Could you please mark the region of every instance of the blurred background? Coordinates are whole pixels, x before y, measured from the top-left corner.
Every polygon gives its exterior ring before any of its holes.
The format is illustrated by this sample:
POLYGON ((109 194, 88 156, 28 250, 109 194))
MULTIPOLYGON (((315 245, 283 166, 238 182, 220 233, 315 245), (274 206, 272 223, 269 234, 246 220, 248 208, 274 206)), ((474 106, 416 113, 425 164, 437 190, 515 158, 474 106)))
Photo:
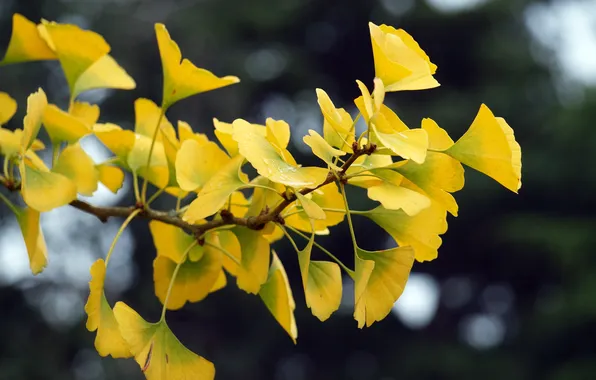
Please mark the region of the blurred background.
MULTIPOLYGON (((371 86, 374 70, 367 22, 404 28, 411 33, 439 68, 436 77, 442 86, 434 90, 388 94, 387 102, 410 127, 418 127, 422 117, 432 117, 456 139, 468 128, 482 102, 512 125, 523 152, 523 185, 518 196, 471 169, 466 169, 466 187, 455 196, 460 206, 460 217, 448 217, 449 227, 436 261, 415 265, 404 294, 386 319, 360 331, 353 319, 353 285, 345 281, 343 306, 326 322, 321 323, 306 309, 294 251, 285 241, 275 246, 287 269, 297 303, 298 343, 295 347, 258 298, 237 289, 233 281, 202 302, 168 314, 168 324, 185 345, 216 364, 217 379, 293 380, 502 379, 579 380, 596 378, 596 254, 596 169, 596 0, 349 0, 167 0, 0 0, 0 56, 9 42, 13 12, 18 12, 37 23, 41 18, 78 25, 101 33, 112 46, 112 54, 137 82, 135 91, 91 91, 82 98, 101 105, 101 122, 113 122, 130 129, 134 123, 133 100, 143 96, 160 103, 162 76, 153 23, 164 22, 188 59, 218 75, 238 75, 242 83, 190 98, 173 106, 168 119, 188 121, 196 131, 212 135, 212 117, 229 122, 238 117, 262 124, 266 117, 283 118, 292 125, 292 151, 302 164, 318 164, 301 141, 308 129, 323 129, 314 88, 324 88, 336 104, 354 113, 353 98, 358 97, 357 78, 371 86)), ((94 334, 85 329, 84 305, 88 294, 89 268, 94 259, 104 256, 122 220, 110 220, 106 225, 67 206, 43 215, 42 225, 50 248, 50 266, 38 277, 30 275, 25 247, 13 215, 1 205, 0 246, 0 380, 70 380, 143 379, 135 361, 101 358, 93 349, 94 334)), ((157 321, 161 307, 153 292, 151 268, 155 252, 146 222, 134 221, 117 245, 108 274, 106 289, 109 301, 125 300, 148 320, 157 321)), ((52 103, 67 106, 66 82, 57 62, 37 62, 0 68, 0 87, 19 101, 19 111, 7 127, 18 128, 24 114, 27 95, 42 85, 52 103)), ((346 222, 319 241, 350 265, 353 256, 346 222)), ((356 234, 363 248, 379 249, 393 244, 380 229, 356 217, 356 234)), ((115 196, 102 187, 90 201, 100 205, 130 204, 132 198, 130 182, 115 196)), ((110 155, 99 143, 87 138, 83 145, 98 161, 110 155)), ((349 193, 354 210, 371 206, 362 193, 349 193)))

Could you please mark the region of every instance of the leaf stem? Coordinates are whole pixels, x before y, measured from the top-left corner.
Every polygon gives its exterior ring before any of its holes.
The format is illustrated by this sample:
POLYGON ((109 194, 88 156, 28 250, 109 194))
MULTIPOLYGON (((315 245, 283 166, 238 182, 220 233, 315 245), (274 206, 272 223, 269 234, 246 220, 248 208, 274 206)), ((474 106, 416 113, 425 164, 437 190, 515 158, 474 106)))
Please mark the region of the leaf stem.
POLYGON ((114 250, 117 242, 130 222, 143 210, 141 209, 137 209, 131 213, 125 220, 119 229, 112 242, 108 252, 106 256, 105 265, 107 269, 107 267, 108 263, 114 250))
POLYGON ((165 187, 164 187, 155 192, 149 199, 146 204, 146 206, 148 206, 160 196, 166 189, 165 187))
MULTIPOLYGON (((350 269, 334 255, 328 250, 318 243, 313 239, 313 245, 326 254, 332 259, 349 275, 353 278, 354 272, 350 269)), ((310 241, 309 237, 297 229, 290 226, 285 226, 301 237, 308 241, 310 241)), ((288 238, 290 236, 285 229, 281 226, 280 226, 288 238)), ((297 251, 301 251, 297 249, 295 242, 294 245, 297 251)))
POLYGON ((174 283, 180 268, 187 258, 188 254, 198 243, 195 239, 185 250, 181 260, 176 266, 172 275, 168 288, 164 302, 161 315, 159 322, 163 322, 165 319, 165 315, 167 310, 167 306, 171 293, 174 283))
POLYGON ((52 144, 52 167, 54 167, 57 161, 59 156, 60 146, 59 144, 52 144))
POLYGON ((8 180, 12 179, 12 173, 9 173, 8 167, 9 165, 9 158, 5 156, 3 164, 3 169, 4 175, 8 180))
MULTIPOLYGON (((161 107, 160 113, 158 119, 152 138, 147 160, 146 169, 148 172, 150 169, 151 160, 157 136, 161 127, 161 123, 164 117, 165 113, 165 108, 161 107)), ((145 203, 147 189, 148 181, 146 177, 145 177, 143 182, 141 194, 141 199, 142 203, 145 203)))
POLYGON ((138 179, 136 172, 132 172, 133 178, 133 185, 135 197, 136 202, 140 202, 141 200, 139 188, 138 179))
POLYGON ((357 255, 357 243, 353 225, 351 218, 350 212, 344 185, 340 180, 339 182, 340 192, 341 192, 344 202, 346 215, 347 219, 353 244, 354 254, 357 255))
POLYGON ((242 265, 241 262, 239 262, 237 258, 233 256, 230 252, 223 248, 214 244, 207 242, 205 242, 204 245, 216 249, 220 251, 233 261, 236 265, 240 266, 242 265))
POLYGON ((16 215, 18 215, 20 213, 18 209, 16 207, 5 195, 0 192, 0 198, 11 210, 16 215))

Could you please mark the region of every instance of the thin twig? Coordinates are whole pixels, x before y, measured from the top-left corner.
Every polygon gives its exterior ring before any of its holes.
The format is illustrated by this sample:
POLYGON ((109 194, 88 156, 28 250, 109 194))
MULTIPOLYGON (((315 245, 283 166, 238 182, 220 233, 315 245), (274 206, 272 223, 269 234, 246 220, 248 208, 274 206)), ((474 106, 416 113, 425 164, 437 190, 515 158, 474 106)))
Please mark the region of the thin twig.
MULTIPOLYGON (((227 225, 239 225, 255 230, 263 229, 267 222, 280 222, 280 213, 296 199, 296 194, 287 195, 274 209, 256 216, 244 217, 237 217, 225 209, 220 213, 221 217, 199 225, 186 223, 178 214, 155 210, 143 205, 127 206, 99 207, 78 199, 71 202, 70 206, 97 217, 100 221, 105 222, 111 217, 120 217, 127 218, 134 212, 138 213, 137 218, 155 220, 181 228, 199 236, 212 229, 227 225)), ((313 189, 304 188, 299 192, 304 195, 308 194, 339 179, 343 179, 347 170, 360 156, 372 154, 376 147, 372 145, 361 148, 354 142, 353 147, 354 153, 348 158, 337 173, 330 171, 325 181, 313 189)), ((4 177, 0 177, 0 184, 11 191, 20 191, 20 184, 16 184, 4 177)))

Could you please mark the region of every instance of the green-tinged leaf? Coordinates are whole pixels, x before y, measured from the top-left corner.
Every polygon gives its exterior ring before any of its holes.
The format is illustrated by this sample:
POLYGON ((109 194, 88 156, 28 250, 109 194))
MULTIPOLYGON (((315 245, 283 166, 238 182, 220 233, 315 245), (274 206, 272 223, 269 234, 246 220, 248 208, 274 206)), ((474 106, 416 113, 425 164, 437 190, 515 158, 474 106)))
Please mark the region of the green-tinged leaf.
POLYGON ((77 81, 84 72, 89 68, 98 60, 110 52, 110 47, 102 36, 92 31, 82 29, 75 25, 69 24, 61 24, 42 20, 42 23, 37 27, 41 36, 56 54, 60 62, 70 88, 73 95, 77 81))
POLYGON ((64 142, 72 144, 78 141, 83 137, 91 132, 85 121, 58 108, 57 106, 50 104, 45 109, 43 117, 43 124, 53 144, 57 144, 64 142))
POLYGON ((215 369, 212 363, 192 352, 182 345, 169 328, 164 320, 156 323, 148 323, 137 313, 123 302, 117 302, 114 308, 114 314, 119 325, 122 335, 127 342, 131 352, 148 380, 186 380, 190 379, 213 380, 215 376, 215 369))
POLYGON ((414 216, 409 216, 401 210, 388 210, 380 206, 363 214, 372 220, 390 234, 400 246, 411 246, 414 250, 416 260, 421 262, 435 259, 438 254, 438 249, 443 241, 438 237, 447 231, 446 212, 444 208, 433 202, 430 206, 414 216))
MULTIPOLYGON (((220 274, 222 266, 222 253, 219 251, 206 246, 203 253, 198 261, 193 261, 188 258, 181 265, 175 278, 169 298, 167 308, 171 310, 176 310, 181 308, 188 302, 198 302, 205 298, 211 291, 220 274)), ((167 256, 163 256, 158 254, 153 263, 154 272, 153 275, 155 287, 155 292, 162 304, 165 302, 169 286, 175 269, 178 264, 167 256)))
POLYGON ((260 289, 259 294, 261 298, 269 310, 278 322, 290 336, 295 344, 298 333, 294 315, 294 311, 296 306, 285 270, 281 262, 274 251, 272 251, 272 261, 267 280, 260 289))
POLYGON ((354 122, 352 119, 351 115, 342 108, 336 108, 335 106, 325 91, 321 89, 316 89, 317 99, 322 113, 324 117, 324 127, 323 125, 324 139, 332 146, 338 148, 345 152, 352 152, 352 143, 355 142, 355 133, 354 122))
POLYGON ((418 214, 422 210, 430 206, 431 200, 425 195, 410 189, 402 186, 403 176, 396 172, 385 169, 378 169, 373 172, 382 179, 379 183, 369 187, 367 193, 370 199, 378 201, 387 209, 392 210, 397 210, 401 209, 407 214, 411 216, 418 214))
POLYGON ((307 216, 311 219, 322 220, 326 218, 326 214, 319 205, 315 202, 307 195, 303 195, 298 192, 296 194, 298 201, 302 207, 307 216))
MULTIPOLYGON (((312 206, 312 204, 319 206, 319 208, 327 208, 337 210, 344 210, 344 206, 343 199, 335 183, 330 183, 308 194, 307 203, 312 206)), ((287 207, 282 215, 291 215, 284 218, 287 224, 304 232, 312 232, 311 220, 307 212, 293 213, 300 210, 298 201, 287 207)), ((323 211, 326 216, 322 219, 312 219, 317 232, 326 230, 327 228, 341 223, 344 219, 345 213, 332 211, 323 211)), ((314 215, 318 215, 318 211, 314 211, 314 215)), ((306 211, 304 204, 302 204, 302 208, 306 211)))
POLYGON ((167 258, 175 264, 182 262, 186 253, 196 259, 195 261, 200 260, 204 253, 204 248, 198 245, 187 251, 195 239, 190 235, 186 234, 181 228, 161 222, 153 220, 149 224, 150 229, 157 252, 157 255, 167 258))
POLYGON ((96 169, 95 164, 91 158, 82 148, 78 143, 66 147, 61 153, 53 169, 54 172, 63 175, 75 183, 78 193, 87 196, 92 196, 97 189, 99 178, 99 173, 96 169))
POLYGON ((21 193, 26 204, 30 207, 40 212, 47 212, 51 210, 65 205, 76 199, 77 191, 76 184, 63 175, 31 167, 22 160, 19 166, 22 183, 21 193))
POLYGON ((335 263, 323 261, 311 261, 311 254, 314 241, 314 233, 305 248, 298 252, 298 256, 300 269, 307 306, 311 309, 312 313, 321 321, 327 320, 333 312, 339 308, 342 296, 342 285, 341 272, 339 266, 335 263))
POLYGON ((394 304, 403 292, 414 261, 414 250, 410 247, 399 247, 380 251, 369 251, 357 248, 355 279, 355 309, 354 316, 358 323, 358 327, 369 326, 376 321, 380 321, 388 315, 394 304))
POLYGON ((136 83, 118 63, 108 53, 97 60, 82 73, 77 80, 72 91, 72 95, 73 99, 83 92, 94 89, 103 88, 128 90, 136 88, 136 83))
POLYGON ((454 198, 449 193, 455 192, 461 190, 464 185, 464 168, 458 161, 445 154, 437 152, 428 152, 425 162, 420 164, 410 161, 398 166, 395 170, 421 189, 431 198, 445 207, 452 215, 457 216, 458 208, 454 198))
POLYGON ((105 296, 104 289, 106 270, 104 259, 98 259, 91 267, 91 281, 89 282, 90 294, 87 302, 85 306, 85 311, 88 315, 86 326, 89 331, 97 331, 95 342, 95 347, 99 354, 104 357, 110 355, 115 358, 127 358, 132 356, 127 344, 121 335, 120 330, 112 309, 109 305, 105 296))
POLYGON ((270 246, 267 240, 263 237, 259 231, 255 231, 244 227, 236 227, 232 230, 236 236, 241 247, 241 264, 237 269, 236 274, 238 287, 247 292, 253 294, 257 294, 267 279, 270 259, 270 246))

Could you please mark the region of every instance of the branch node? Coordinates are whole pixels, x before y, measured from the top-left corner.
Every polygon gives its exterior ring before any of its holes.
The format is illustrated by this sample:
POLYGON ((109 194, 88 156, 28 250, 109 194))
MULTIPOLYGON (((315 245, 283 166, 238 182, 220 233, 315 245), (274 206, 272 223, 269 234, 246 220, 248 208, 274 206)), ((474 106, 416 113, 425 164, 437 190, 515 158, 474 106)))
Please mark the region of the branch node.
POLYGON ((225 223, 231 224, 233 221, 234 217, 231 211, 227 210, 228 209, 224 209, 220 211, 220 215, 222 219, 225 223))
POLYGON ((246 227, 247 227, 254 230, 260 230, 264 229, 265 225, 265 223, 261 222, 258 217, 251 216, 246 219, 246 227))
POLYGON ((274 219, 275 222, 280 224, 281 225, 285 225, 285 219, 279 214, 277 214, 274 219))

